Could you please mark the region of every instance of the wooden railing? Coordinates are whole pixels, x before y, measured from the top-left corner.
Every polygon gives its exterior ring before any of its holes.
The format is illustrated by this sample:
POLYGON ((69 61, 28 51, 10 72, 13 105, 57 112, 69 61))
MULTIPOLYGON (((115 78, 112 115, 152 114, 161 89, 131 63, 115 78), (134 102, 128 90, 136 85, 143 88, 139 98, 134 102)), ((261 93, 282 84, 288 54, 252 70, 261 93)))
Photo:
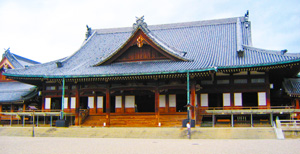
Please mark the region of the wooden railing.
POLYGON ((282 130, 286 130, 293 131, 300 130, 300 120, 276 120, 276 123, 277 127, 284 129, 282 130))
POLYGON ((79 118, 80 124, 83 124, 85 120, 86 120, 89 115, 90 109, 80 109, 79 112, 79 118))
POLYGON ((253 106, 249 107, 241 106, 232 106, 234 107, 228 106, 229 107, 224 106, 226 107, 196 107, 197 110, 244 110, 242 109, 246 110, 259 109, 295 109, 295 106, 269 106, 271 107, 263 106, 253 106))

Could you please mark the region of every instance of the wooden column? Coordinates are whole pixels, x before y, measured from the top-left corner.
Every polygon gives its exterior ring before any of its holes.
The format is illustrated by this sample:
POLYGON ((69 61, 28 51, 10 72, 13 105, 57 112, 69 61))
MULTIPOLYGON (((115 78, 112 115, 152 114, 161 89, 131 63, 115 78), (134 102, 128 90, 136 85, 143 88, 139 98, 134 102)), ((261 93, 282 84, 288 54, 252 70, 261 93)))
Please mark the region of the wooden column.
POLYGON ((269 76, 269 72, 266 72, 266 102, 267 108, 270 108, 271 107, 270 96, 270 87, 269 76))
POLYGON ((23 107, 23 112, 25 112, 26 108, 26 104, 24 102, 23 107))
POLYGON ((95 91, 94 98, 94 113, 97 114, 97 96, 95 91))
POLYGON ((110 126, 110 93, 109 86, 107 86, 106 93, 106 126, 110 126))
POLYGON ((295 100, 295 105, 296 109, 300 109, 299 103, 299 99, 297 97, 295 100))
POLYGON ((80 121, 79 114, 80 101, 79 92, 79 87, 77 84, 76 86, 75 101, 75 124, 76 126, 80 125, 79 119, 80 121))
POLYGON ((231 92, 230 95, 230 107, 233 108, 234 106, 234 92, 231 92))
POLYGON ((125 96, 126 95, 122 94, 122 108, 121 113, 125 113, 125 96))
POLYGON ((196 106, 195 101, 195 82, 191 82, 191 105, 193 106, 191 110, 191 119, 195 119, 195 104, 196 106))
MULTIPOLYGON (((45 97, 43 93, 42 98, 42 110, 44 113, 45 107, 45 97)), ((24 106, 23 109, 24 111, 24 106)), ((26 109, 26 108, 25 107, 25 109, 26 109)))
POLYGON ((71 109, 71 97, 72 96, 68 95, 68 112, 71 113, 72 112, 71 109))
MULTIPOLYGON (((299 99, 297 97, 295 100, 295 107, 296 109, 300 109, 299 103, 299 99)), ((295 113, 297 114, 297 120, 299 120, 300 118, 300 113, 299 112, 295 113)))
POLYGON ((169 113, 169 94, 166 94, 166 103, 165 112, 168 113, 169 113))
POLYGON ((157 126, 158 126, 160 114, 159 109, 159 91, 157 87, 155 90, 155 108, 156 122, 157 126))
MULTIPOLYGON (((44 90, 46 90, 46 88, 45 84, 43 84, 42 89, 42 112, 46 111, 45 110, 45 95, 44 90)), ((25 107, 25 109, 26 109, 26 108, 25 107)))
MULTIPOLYGON (((2 112, 2 104, 0 104, 0 112, 2 112)), ((0 115, 1 115, 1 114, 0 113, 0 115)))

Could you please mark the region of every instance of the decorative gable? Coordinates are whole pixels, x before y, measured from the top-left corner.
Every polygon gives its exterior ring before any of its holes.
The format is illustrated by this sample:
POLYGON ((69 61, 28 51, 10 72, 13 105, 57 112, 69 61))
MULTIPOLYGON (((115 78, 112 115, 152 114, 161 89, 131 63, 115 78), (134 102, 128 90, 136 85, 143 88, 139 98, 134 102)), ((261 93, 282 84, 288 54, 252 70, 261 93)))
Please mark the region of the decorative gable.
POLYGON ((147 28, 147 24, 143 21, 143 17, 140 18, 137 18, 137 20, 135 24, 133 24, 133 32, 130 38, 117 50, 111 54, 104 57, 102 61, 95 65, 96 66, 109 64, 117 62, 128 62, 151 61, 157 61, 161 60, 178 61, 186 61, 188 60, 182 57, 187 53, 178 51, 177 50, 170 47, 163 43, 157 38, 151 34, 150 30, 147 28))
POLYGON ((6 70, 4 69, 14 69, 13 65, 12 65, 6 57, 5 57, 1 60, 0 65, 0 82, 3 81, 7 80, 5 76, 1 74, 6 70))

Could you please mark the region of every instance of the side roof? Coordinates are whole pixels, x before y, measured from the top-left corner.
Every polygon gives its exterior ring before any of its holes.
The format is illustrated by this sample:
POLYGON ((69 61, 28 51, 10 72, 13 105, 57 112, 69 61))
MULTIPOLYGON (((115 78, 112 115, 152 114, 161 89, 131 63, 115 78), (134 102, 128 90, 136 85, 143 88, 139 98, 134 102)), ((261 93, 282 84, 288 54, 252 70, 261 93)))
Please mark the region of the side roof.
POLYGON ((286 93, 291 97, 300 97, 300 78, 288 78, 284 79, 283 83, 283 87, 286 93))
POLYGON ((130 75, 151 74, 159 74, 169 72, 200 71, 214 70, 216 67, 224 69, 231 68, 238 68, 264 66, 282 64, 300 61, 299 55, 286 53, 279 51, 271 51, 252 47, 251 28, 251 23, 248 19, 248 15, 244 17, 239 17, 223 19, 202 21, 147 26, 145 22, 139 23, 135 23, 134 26, 139 25, 143 28, 145 28, 144 32, 149 36, 160 46, 172 54, 188 60, 186 61, 155 61, 141 62, 119 63, 114 63, 107 65, 101 65, 101 61, 104 61, 120 49, 134 33, 136 29, 133 27, 102 29, 91 30, 91 34, 86 40, 79 50, 66 59, 33 66, 23 69, 16 69, 8 71, 4 74, 8 76, 25 77, 35 77, 58 78, 65 77, 69 78, 76 77, 93 77, 130 75), (236 51, 242 51, 244 56, 240 57, 236 51), (185 53, 184 57, 180 53, 185 53))
POLYGON ((24 68, 24 66, 28 66, 38 64, 40 64, 40 62, 35 61, 21 56, 11 53, 9 49, 7 49, 3 55, 2 58, 3 59, 4 57, 8 59, 8 61, 12 64, 14 68, 24 68))
POLYGON ((32 97, 36 95, 37 93, 36 87, 28 84, 26 84, 19 82, 0 82, 0 104, 3 103, 23 103, 23 101, 32 97), (30 97, 26 97, 30 94, 31 94, 34 93, 33 95, 30 95, 30 97))

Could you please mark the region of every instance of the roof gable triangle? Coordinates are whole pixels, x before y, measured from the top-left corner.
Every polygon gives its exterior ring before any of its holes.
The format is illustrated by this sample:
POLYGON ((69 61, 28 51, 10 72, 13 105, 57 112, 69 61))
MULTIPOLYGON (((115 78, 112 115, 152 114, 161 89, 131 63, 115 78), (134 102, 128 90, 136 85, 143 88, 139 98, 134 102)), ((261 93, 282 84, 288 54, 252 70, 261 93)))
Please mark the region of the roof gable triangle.
POLYGON ((103 57, 101 62, 97 63, 95 66, 110 64, 116 62, 126 62, 149 61, 166 60, 175 61, 189 61, 184 57, 186 53, 170 47, 153 35, 147 27, 147 23, 143 22, 143 17, 137 19, 137 22, 133 26, 133 30, 132 34, 126 42, 119 48, 115 51, 110 54, 103 57))

